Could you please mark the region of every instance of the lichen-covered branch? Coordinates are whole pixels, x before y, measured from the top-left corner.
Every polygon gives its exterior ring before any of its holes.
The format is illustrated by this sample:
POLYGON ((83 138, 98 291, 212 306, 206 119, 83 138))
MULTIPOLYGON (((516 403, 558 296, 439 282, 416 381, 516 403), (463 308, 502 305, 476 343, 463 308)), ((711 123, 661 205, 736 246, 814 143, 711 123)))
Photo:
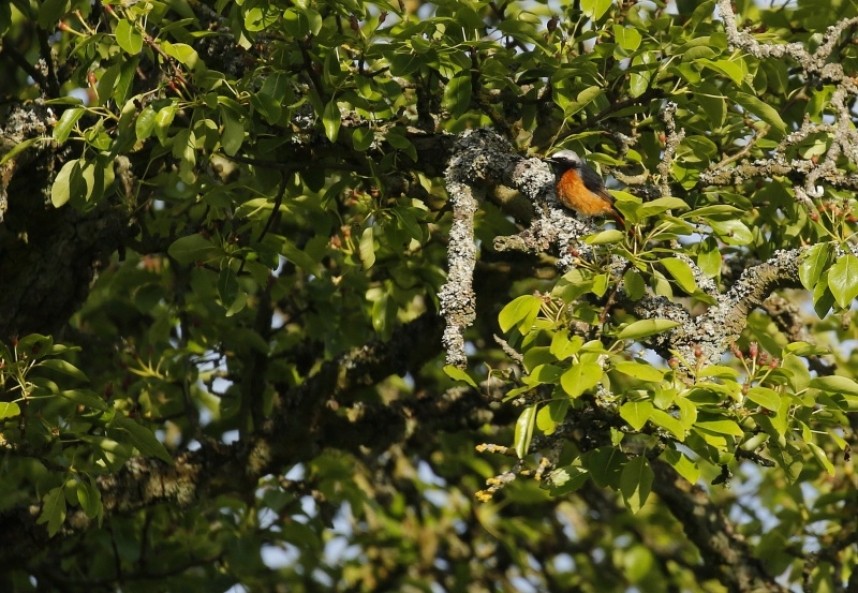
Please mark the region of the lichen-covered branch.
POLYGON ((450 232, 448 247, 448 280, 440 291, 441 312, 447 322, 442 341, 447 353, 447 364, 463 367, 466 363, 464 330, 474 322, 476 299, 473 288, 473 272, 476 260, 476 249, 473 232, 474 217, 479 201, 484 196, 488 186, 500 184, 508 180, 512 167, 520 158, 510 145, 499 136, 486 130, 463 134, 454 149, 445 176, 447 192, 453 208, 453 221, 450 232))
POLYGON ((684 130, 677 131, 674 117, 677 109, 677 105, 671 102, 666 104, 661 114, 667 130, 667 134, 665 140, 665 148, 658 169, 660 175, 659 184, 660 191, 662 196, 670 196, 670 191, 671 169, 676 152, 678 148, 685 136, 684 130))
POLYGON ((703 315, 694 318, 682 307, 665 299, 654 297, 643 299, 633 305, 633 311, 639 318, 662 318, 680 322, 680 326, 658 337, 652 344, 664 357, 671 357, 671 351, 676 351, 687 361, 697 360, 704 364, 715 363, 732 343, 737 340, 746 325, 748 315, 765 301, 775 289, 800 286, 798 272, 802 250, 777 251, 770 260, 747 269, 733 286, 703 315))
POLYGON ((716 185, 731 185, 756 177, 782 176, 791 173, 801 173, 804 183, 794 187, 796 199, 809 209, 813 207, 813 199, 822 197, 820 182, 825 181, 833 186, 854 189, 858 188, 858 177, 850 171, 844 171, 837 161, 843 157, 852 163, 858 163, 858 134, 853 123, 852 107, 858 94, 858 80, 845 72, 841 63, 829 60, 840 42, 848 42, 849 36, 843 34, 858 24, 858 17, 843 19, 826 30, 822 42, 814 52, 809 51, 805 45, 797 42, 785 44, 761 43, 750 33, 739 29, 736 15, 729 0, 719 0, 718 7, 723 19, 728 40, 732 47, 746 52, 757 59, 792 59, 809 79, 835 86, 829 104, 834 112, 834 120, 805 121, 799 129, 786 135, 777 147, 765 158, 750 161, 744 160, 731 168, 725 167, 723 161, 700 175, 701 182, 716 185), (807 138, 819 134, 831 138, 823 153, 806 159, 791 157, 789 149, 807 138))

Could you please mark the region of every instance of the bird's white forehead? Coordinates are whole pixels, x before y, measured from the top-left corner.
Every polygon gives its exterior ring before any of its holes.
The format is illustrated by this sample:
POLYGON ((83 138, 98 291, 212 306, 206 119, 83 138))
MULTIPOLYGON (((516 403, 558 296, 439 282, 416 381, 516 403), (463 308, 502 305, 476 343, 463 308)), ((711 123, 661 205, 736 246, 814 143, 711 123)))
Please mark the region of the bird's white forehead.
POLYGON ((557 161, 565 161, 571 163, 578 163, 582 162, 582 160, 577 153, 571 150, 564 149, 556 152, 551 155, 550 159, 557 161))

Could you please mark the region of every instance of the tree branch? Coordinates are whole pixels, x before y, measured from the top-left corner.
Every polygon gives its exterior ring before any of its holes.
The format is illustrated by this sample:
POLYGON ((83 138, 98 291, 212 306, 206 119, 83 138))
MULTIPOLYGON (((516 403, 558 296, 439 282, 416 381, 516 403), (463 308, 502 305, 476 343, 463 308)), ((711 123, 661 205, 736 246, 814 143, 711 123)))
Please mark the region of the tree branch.
POLYGON ((700 551, 701 556, 707 560, 700 564, 699 569, 704 576, 716 579, 734 593, 787 593, 787 589, 778 584, 774 577, 766 572, 762 564, 753 554, 749 545, 717 506, 712 503, 708 494, 703 489, 691 485, 682 478, 666 463, 656 460, 652 465, 656 477, 652 487, 662 500, 665 506, 681 524, 687 536, 700 551))

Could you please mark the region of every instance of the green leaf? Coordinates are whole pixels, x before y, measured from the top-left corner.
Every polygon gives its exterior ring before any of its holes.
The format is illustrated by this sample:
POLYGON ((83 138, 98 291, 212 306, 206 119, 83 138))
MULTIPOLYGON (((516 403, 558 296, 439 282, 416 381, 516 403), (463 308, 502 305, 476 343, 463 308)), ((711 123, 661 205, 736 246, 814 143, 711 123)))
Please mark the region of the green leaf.
POLYGON ((680 452, 673 449, 666 449, 660 457, 668 463, 684 478, 691 484, 695 484, 699 477, 700 471, 696 464, 680 452))
POLYGON ((0 420, 19 416, 21 412, 20 406, 15 402, 0 402, 0 420))
POLYGON ((444 89, 444 104, 450 112, 453 117, 458 117, 465 113, 470 107, 472 92, 472 83, 470 71, 464 71, 459 73, 451 79, 444 89))
POLYGON ((375 139, 375 135, 374 131, 368 128, 355 128, 352 133, 352 140, 355 151, 364 152, 370 148, 375 139))
POLYGON ((753 240, 753 235, 746 225, 739 220, 730 220, 722 221, 710 220, 709 223, 715 233, 726 243, 732 245, 745 245, 750 244, 753 240))
POLYGON ((394 128, 389 130, 385 139, 394 148, 407 154, 413 162, 417 162, 417 153, 414 144, 406 137, 403 128, 394 128))
POLYGON ((424 64, 425 58, 419 54, 411 52, 404 48, 389 56, 391 74, 395 76, 405 77, 410 75, 417 71, 424 64))
POLYGON ((704 219, 728 219, 735 218, 744 212, 739 208, 725 204, 716 204, 695 209, 680 215, 680 218, 685 219, 701 218, 704 219))
POLYGON ((613 25, 612 30, 617 43, 626 51, 632 52, 638 49, 642 40, 640 32, 636 29, 619 25, 613 25))
POLYGON ((143 43, 143 37, 139 30, 128 20, 121 19, 116 26, 115 33, 116 40, 119 47, 132 56, 137 56, 141 51, 143 43))
POLYGON ((570 403, 568 399, 555 399, 539 409, 536 419, 536 427, 546 435, 553 434, 556 430, 558 425, 562 423, 565 419, 570 403))
POLYGON ((97 102, 100 106, 105 104, 112 98, 116 86, 116 82, 121 72, 122 63, 115 63, 101 73, 98 80, 96 88, 97 102))
POLYGON ((514 448, 519 458, 525 457, 529 451, 536 419, 537 406, 534 404, 526 407, 519 416, 515 424, 514 439, 514 448))
POLYGON ((376 259, 375 252, 373 227, 369 226, 362 232, 359 244, 359 253, 363 269, 368 270, 374 265, 376 259))
POLYGON ((83 161, 80 173, 82 178, 85 183, 85 193, 84 197, 87 202, 97 200, 103 196, 107 189, 111 187, 113 183, 115 175, 111 162, 104 159, 98 159, 91 161, 83 161))
POLYGON ((598 86, 591 86, 579 92, 576 96, 575 100, 570 102, 564 106, 564 117, 568 118, 585 108, 589 105, 597 100, 604 92, 602 88, 598 86))
POLYGON ((828 286, 827 277, 825 273, 818 281, 813 290, 813 296, 814 310, 820 319, 824 318, 835 304, 834 296, 828 286))
POLYGON ((604 373, 602 368, 598 364, 591 362, 580 362, 575 364, 561 375, 560 382, 563 389, 568 396, 573 399, 578 397, 586 391, 599 383, 604 373))
POLYGON ((654 478, 654 474, 646 458, 642 456, 639 456, 626 463, 623 468, 620 480, 620 490, 626 505, 635 515, 642 508, 649 496, 654 478))
POLYGON ((79 369, 66 360, 53 358, 47 358, 49 359, 44 359, 38 363, 38 367, 50 369, 66 375, 83 382, 88 382, 88 377, 79 369))
POLYGON ((154 109, 150 106, 146 106, 137 117, 135 124, 135 132, 137 140, 140 141, 146 140, 152 133, 155 127, 156 113, 154 109))
POLYGON ((586 484, 589 478, 589 472, 584 471, 580 468, 570 465, 553 470, 548 476, 548 483, 554 496, 560 496, 577 490, 586 484))
POLYGON ((637 209, 637 215, 640 220, 660 214, 668 210, 689 210, 688 204, 679 198, 669 196, 656 199, 645 203, 637 209))
POLYGON ((827 268, 832 250, 832 246, 830 242, 822 242, 814 245, 806 251, 801 261, 799 268, 799 278, 803 286, 809 291, 813 291, 817 283, 827 268))
POLYGON ((241 118, 226 107, 221 107, 221 119, 223 127, 223 132, 221 138, 221 144, 225 153, 230 156, 234 156, 237 153, 244 141, 245 131, 241 118))
POLYGON ((666 258, 661 260, 661 263, 683 291, 690 295, 697 291, 697 285, 691 267, 684 261, 678 258, 666 258))
POLYGON ((82 389, 62 390, 59 395, 71 401, 99 411, 106 411, 110 408, 105 400, 97 394, 91 391, 82 389))
POLYGON ((770 125, 781 133, 785 132, 787 126, 776 109, 769 104, 750 94, 738 92, 734 95, 739 104, 751 113, 770 125))
POLYGON ((69 2, 68 0, 44 0, 39 6, 36 19, 39 26, 43 29, 49 30, 54 28, 56 24, 67 11, 69 2))
POLYGON ((155 116, 154 125, 155 132, 161 144, 164 145, 167 143, 167 134, 177 111, 177 106, 174 104, 170 104, 160 109, 155 116))
POLYGON ((612 365, 615 370, 624 374, 648 382, 659 382, 663 380, 664 376, 664 372, 648 364, 634 361, 620 361, 612 365))
POLYGON ((628 269, 623 276, 623 288, 627 296, 633 301, 640 300, 646 293, 646 285, 640 273, 633 269, 628 269))
POLYGON ((582 463, 589 472, 595 483, 601 487, 609 487, 618 488, 624 463, 628 460, 620 450, 612 446, 604 446, 588 452, 581 457, 582 463))
MULTIPOLYGON (((283 24, 284 28, 289 35, 295 38, 301 38, 307 35, 310 31, 310 25, 306 16, 301 12, 300 8, 288 8, 283 14, 283 24)), ((268 28, 267 24, 262 28, 268 28)))
POLYGON ((695 425, 696 428, 717 434, 721 434, 733 436, 741 436, 745 433, 738 424, 733 420, 725 418, 720 419, 704 420, 697 419, 698 421, 695 425))
POLYGON ((702 93, 696 93, 695 98, 696 102, 700 105, 711 123, 711 128, 716 129, 721 128, 724 124, 727 112, 727 105, 726 98, 722 95, 715 93, 711 94, 700 92, 702 93))
POLYGON ((625 237, 625 233, 622 231, 614 229, 609 229, 587 237, 585 243, 592 245, 597 245, 617 243, 622 242, 625 237))
POLYGON ((577 335, 570 337, 565 331, 559 331, 553 334, 549 351, 559 362, 577 353, 583 344, 583 338, 577 335))
POLYGON ((318 262, 305 251, 298 248, 295 244, 285 239, 280 246, 280 253, 284 256, 291 262, 310 273, 318 275, 320 272, 320 266, 318 262))
POLYGON ((581 0, 580 6, 585 15, 594 20, 599 20, 611 6, 613 0, 581 0))
POLYGON ((196 136, 193 130, 189 129, 181 129, 175 135, 173 139, 172 150, 172 154, 179 162, 179 175, 183 182, 190 184, 193 183, 195 177, 193 172, 196 161, 197 149, 198 149, 196 136))
POLYGON ((820 464, 825 469, 829 476, 835 476, 835 468, 824 450, 813 442, 807 442, 807 444, 816 459, 820 464))
POLYGON ((155 457, 172 465, 172 459, 164 446, 156 437, 152 431, 131 419, 117 412, 114 416, 111 422, 112 427, 121 431, 127 434, 132 445, 139 450, 142 455, 149 457, 155 457))
POLYGON ((240 293, 239 291, 240 287, 236 273, 230 267, 224 267, 219 273, 217 285, 219 299, 225 308, 229 308, 239 297, 240 293))
POLYGON ((189 45, 182 43, 176 43, 162 42, 161 47, 166 54, 174 58, 184 65, 191 69, 195 69, 199 61, 198 53, 189 45))
POLYGON ((336 141, 341 124, 341 113, 336 100, 332 100, 325 106, 322 118, 326 136, 330 142, 335 142, 336 141))
POLYGON ((780 409, 781 401, 781 395, 773 389, 759 386, 755 386, 748 389, 747 398, 751 401, 769 410, 776 411, 780 409))
POLYGON ((499 315, 499 324, 502 331, 506 333, 514 326, 518 326, 519 330, 522 334, 526 333, 532 326, 542 306, 542 299, 535 295, 523 295, 518 297, 506 305, 501 311, 499 315))
POLYGON ((661 410, 653 408, 650 418, 650 421, 657 426, 663 428, 673 434, 674 437, 681 441, 685 440, 686 431, 681 422, 672 416, 661 410))
POLYGON ((53 139, 59 144, 65 143, 69 136, 75 124, 85 113, 85 109, 81 107, 75 107, 64 111, 61 117, 53 131, 53 139))
POLYGON ((74 173, 80 173, 80 161, 76 159, 65 163, 60 170, 54 180, 51 190, 51 203, 55 208, 59 208, 68 202, 71 196, 72 177, 74 173))
POLYGON ((291 94, 289 88, 290 80, 283 72, 274 72, 265 78, 264 82, 258 93, 251 97, 252 103, 265 117, 270 123, 276 123, 280 120, 282 113, 282 105, 291 103, 291 94))
POLYGON ((653 409, 653 404, 647 400, 640 400, 642 401, 627 402, 620 407, 620 416, 635 430, 641 430, 646 423, 650 419, 653 409))
POLYGON ((66 500, 63 486, 58 486, 48 491, 43 498, 43 503, 42 510, 36 524, 43 524, 47 523, 47 528, 49 536, 55 535, 64 522, 66 515, 66 500))
POLYGON ((837 304, 843 309, 847 309, 858 294, 858 257, 851 254, 847 254, 838 258, 834 265, 830 268, 828 276, 828 285, 834 297, 837 304))
POLYGON ((123 61, 120 67, 119 77, 112 91, 112 96, 117 105, 124 104, 122 113, 127 115, 127 122, 132 121, 137 110, 137 108, 133 101, 128 100, 134 82, 137 75, 137 69, 140 58, 136 57, 132 59, 123 61))
POLYGON ((616 336, 620 339, 636 339, 664 332, 680 325, 678 322, 664 319, 647 319, 634 322, 623 328, 616 336))
POLYGON ((858 383, 847 377, 836 375, 818 377, 811 379, 809 387, 837 394, 858 395, 858 383))
POLYGON ((531 371, 530 375, 527 379, 535 384, 556 384, 563 371, 561 368, 553 364, 539 364, 531 371))
POLYGON ((391 331, 396 318, 397 306, 394 298, 388 294, 382 294, 382 296, 373 302, 372 311, 372 321, 373 329, 378 333, 384 335, 391 331))
POLYGON ((182 237, 173 242, 168 249, 168 254, 182 265, 187 265, 199 261, 205 261, 215 255, 220 254, 221 250, 200 234, 194 234, 188 236, 182 237))
POLYGON ((728 77, 737 85, 742 84, 746 71, 741 62, 732 60, 724 59, 714 61, 706 59, 702 59, 697 62, 705 67, 711 69, 728 77))
POLYGON ((98 517, 102 514, 103 510, 101 495, 99 490, 93 480, 88 481, 76 480, 76 494, 79 505, 89 519, 98 517))
POLYGON ((464 382, 476 389, 478 389, 477 383, 464 370, 452 365, 447 365, 443 367, 443 372, 449 377, 454 380, 464 382))
POLYGON ((710 278, 716 277, 720 274, 722 262, 722 255, 714 238, 708 237, 701 245, 697 257, 697 265, 703 274, 710 278))

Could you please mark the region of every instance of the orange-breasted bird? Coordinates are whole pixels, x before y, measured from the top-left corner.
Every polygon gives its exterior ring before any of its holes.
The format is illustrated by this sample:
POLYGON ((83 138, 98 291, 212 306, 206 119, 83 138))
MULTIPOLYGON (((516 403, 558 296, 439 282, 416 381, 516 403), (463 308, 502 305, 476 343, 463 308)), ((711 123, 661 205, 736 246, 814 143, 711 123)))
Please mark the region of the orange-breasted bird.
POLYGON ((614 207, 614 198, 606 191, 603 181, 595 171, 576 153, 570 150, 560 150, 544 160, 552 164, 556 177, 556 192, 559 202, 564 206, 586 217, 594 217, 611 216, 622 228, 626 227, 623 217, 614 207))

